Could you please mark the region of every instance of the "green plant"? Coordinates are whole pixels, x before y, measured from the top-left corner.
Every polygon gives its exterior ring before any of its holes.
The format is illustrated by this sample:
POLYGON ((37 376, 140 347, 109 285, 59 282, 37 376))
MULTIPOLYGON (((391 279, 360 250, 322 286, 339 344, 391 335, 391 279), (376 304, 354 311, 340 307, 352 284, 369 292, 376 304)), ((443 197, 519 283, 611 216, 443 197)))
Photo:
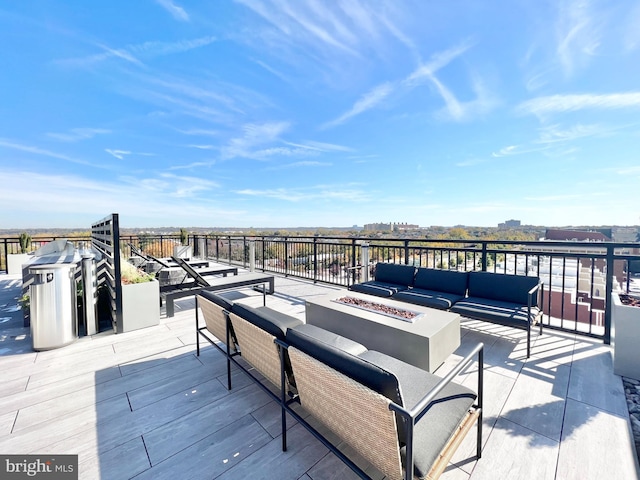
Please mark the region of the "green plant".
POLYGON ((121 259, 121 282, 123 285, 149 282, 154 280, 154 276, 146 273, 134 266, 134 265, 123 259, 121 259))
POLYGON ((28 233, 24 232, 22 232, 19 237, 19 242, 22 255, 23 254, 27 253, 29 248, 31 245, 31 237, 28 233))
POLYGON ((188 239, 188 233, 186 229, 182 228, 180 230, 180 237, 181 243, 183 246, 187 246, 189 244, 188 239))
POLYGON ((18 300, 18 304, 19 303, 23 311, 29 311, 30 309, 30 298, 29 294, 24 293, 18 300))

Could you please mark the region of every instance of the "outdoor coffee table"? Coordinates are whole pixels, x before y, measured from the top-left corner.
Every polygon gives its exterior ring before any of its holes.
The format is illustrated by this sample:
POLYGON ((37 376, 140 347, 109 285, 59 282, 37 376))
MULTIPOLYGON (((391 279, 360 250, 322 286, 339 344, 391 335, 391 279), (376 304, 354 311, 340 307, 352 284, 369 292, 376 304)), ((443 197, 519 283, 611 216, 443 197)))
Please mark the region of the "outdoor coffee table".
POLYGON ((306 323, 315 325, 358 342, 370 349, 381 352, 425 370, 432 372, 442 364, 447 357, 457 349, 460 344, 460 316, 454 313, 349 291, 337 291, 317 298, 306 300, 306 323), (422 314, 412 323, 383 314, 336 302, 340 297, 350 297, 369 301, 422 314))

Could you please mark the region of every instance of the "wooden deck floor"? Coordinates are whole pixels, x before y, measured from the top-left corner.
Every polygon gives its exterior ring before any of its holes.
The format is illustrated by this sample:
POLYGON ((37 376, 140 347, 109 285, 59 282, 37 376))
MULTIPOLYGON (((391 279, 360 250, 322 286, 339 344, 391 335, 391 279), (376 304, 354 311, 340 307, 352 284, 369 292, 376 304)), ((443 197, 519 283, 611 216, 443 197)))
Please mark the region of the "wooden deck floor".
MULTIPOLYGON (((1 275, 0 286, 0 454, 79 454, 81 479, 299 479, 310 480, 355 478, 348 470, 301 426, 290 420, 289 451, 281 452, 279 433, 279 411, 276 404, 237 369, 234 374, 234 389, 226 391, 225 359, 214 347, 206 346, 199 357, 195 356, 194 306, 192 298, 176 302, 176 317, 162 318, 159 326, 119 335, 105 334, 82 338, 67 347, 40 353, 32 352, 27 329, 22 328, 16 301, 21 289, 17 277, 1 275)), ((442 479, 638 479, 638 471, 621 379, 613 374, 610 347, 583 337, 548 331, 535 339, 532 357, 526 361, 524 332, 481 322, 462 320, 462 345, 436 373, 444 374, 478 340, 485 343, 485 424, 483 458, 477 462, 474 457, 474 434, 469 434, 442 479)), ((268 306, 304 318, 304 299, 326 293, 331 288, 280 276, 276 280, 276 294, 267 298, 268 306)), ((248 289, 224 294, 235 300, 258 306, 262 301, 261 294, 248 289)), ((475 376, 460 376, 459 382, 473 384, 475 376)))

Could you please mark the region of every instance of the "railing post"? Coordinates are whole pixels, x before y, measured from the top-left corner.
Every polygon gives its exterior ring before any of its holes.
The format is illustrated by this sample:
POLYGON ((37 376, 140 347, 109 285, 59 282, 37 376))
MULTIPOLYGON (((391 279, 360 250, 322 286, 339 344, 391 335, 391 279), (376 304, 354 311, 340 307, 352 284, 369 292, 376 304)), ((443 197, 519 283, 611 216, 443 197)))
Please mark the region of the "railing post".
POLYGON ((288 245, 288 241, 287 237, 284 237, 284 251, 285 271, 285 277, 288 276, 289 263, 288 258, 288 250, 289 252, 288 245))
POLYGON ((161 233, 160 238, 160 242, 161 246, 160 250, 161 254, 160 256, 163 257, 165 257, 164 250, 164 245, 163 236, 161 233))
POLYGON ((409 240, 404 240, 404 264, 407 265, 409 264, 409 240))
POLYGON ((5 273, 8 273, 8 258, 7 260, 8 252, 8 247, 7 240, 5 237, 4 242, 4 254, 5 262, 4 269, 5 273))
POLYGON ((481 266, 481 270, 483 271, 487 271, 487 244, 486 242, 482 242, 482 247, 481 266))
POLYGON ((606 269, 605 307, 604 330, 604 344, 610 344, 611 340, 612 302, 612 295, 614 271, 614 247, 607 244, 606 269))
POLYGON ((255 270, 256 248, 255 239, 251 239, 249 242, 249 268, 250 272, 254 272, 255 270))
POLYGON ((357 263, 356 258, 356 239, 352 237, 352 243, 351 247, 352 251, 351 258, 351 272, 352 278, 350 283, 355 284, 356 280, 356 268, 355 268, 357 263))
POLYGON ((313 237, 313 260, 314 277, 313 279, 315 284, 317 282, 318 266, 318 260, 317 241, 317 237, 313 237))
POLYGON ((363 271, 363 282, 369 281, 369 243, 364 241, 361 245, 361 260, 363 271))

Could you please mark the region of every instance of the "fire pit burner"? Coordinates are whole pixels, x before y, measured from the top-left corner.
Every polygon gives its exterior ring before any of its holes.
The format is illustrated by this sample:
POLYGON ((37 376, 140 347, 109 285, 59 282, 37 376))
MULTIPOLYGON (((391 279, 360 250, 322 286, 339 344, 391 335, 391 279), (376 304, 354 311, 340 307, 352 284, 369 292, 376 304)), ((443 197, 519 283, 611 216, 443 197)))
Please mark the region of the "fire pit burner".
POLYGON ((394 307, 379 303, 358 298, 346 296, 333 300, 335 302, 345 304, 368 311, 382 314, 394 318, 410 322, 414 322, 418 318, 422 316, 423 314, 413 311, 394 307))

